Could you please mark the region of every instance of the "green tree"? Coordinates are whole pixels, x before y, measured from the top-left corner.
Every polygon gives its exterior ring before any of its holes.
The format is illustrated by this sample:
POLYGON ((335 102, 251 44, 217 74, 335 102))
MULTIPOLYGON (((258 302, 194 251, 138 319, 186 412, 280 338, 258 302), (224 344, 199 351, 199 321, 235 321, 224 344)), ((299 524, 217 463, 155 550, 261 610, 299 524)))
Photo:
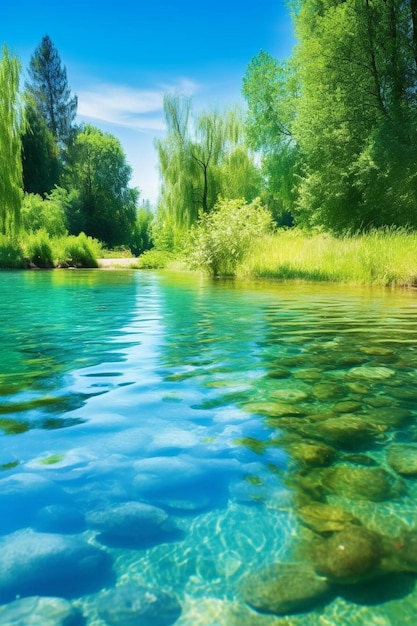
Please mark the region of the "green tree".
POLYGON ((162 230, 174 229, 172 237, 167 234, 163 236, 167 241, 171 239, 174 246, 182 239, 183 232, 196 222, 201 213, 206 214, 212 210, 219 196, 239 192, 239 196, 246 192, 253 198, 256 194, 253 187, 259 180, 252 156, 247 150, 244 155, 243 128, 238 111, 231 111, 221 115, 215 111, 192 114, 190 98, 166 95, 164 99, 164 107, 167 130, 166 138, 156 142, 162 183, 157 220, 162 230), (240 181, 245 183, 245 188, 237 190, 231 179, 232 172, 237 181, 239 164, 242 168, 240 181))
POLYGON ((60 146, 67 146, 74 134, 74 122, 77 110, 77 97, 72 95, 68 85, 66 68, 62 66, 59 54, 49 36, 45 34, 31 58, 28 71, 29 80, 26 84, 26 91, 33 105, 37 111, 46 122, 48 128, 60 146))
POLYGON ((136 207, 139 195, 139 190, 128 187, 132 172, 120 143, 113 135, 103 132, 91 125, 86 125, 77 135, 71 150, 66 175, 67 189, 77 190, 80 207, 78 218, 79 228, 87 234, 105 243, 110 247, 129 243, 136 219, 136 207))
POLYGON ((10 55, 8 49, 4 46, 0 63, 0 233, 9 235, 17 232, 20 226, 20 215, 22 196, 21 132, 23 122, 21 101, 19 91, 20 64, 17 58, 10 55))
POLYGON ((25 108, 26 124, 22 137, 22 159, 24 192, 38 194, 44 196, 51 191, 59 179, 60 171, 59 151, 55 140, 44 119, 39 113, 34 106, 28 103, 25 108))
POLYGON ((295 14, 296 33, 299 41, 295 55, 301 88, 296 107, 296 117, 293 127, 294 135, 304 157, 304 170, 301 178, 298 203, 301 218, 311 224, 319 224, 336 231, 388 225, 417 225, 415 207, 417 203, 416 167, 417 149, 416 18, 416 4, 414 0, 345 0, 303 0, 295 14))
POLYGON ((248 145, 261 155, 262 172, 265 188, 261 196, 277 219, 281 221, 293 213, 296 197, 296 184, 301 162, 300 152, 294 137, 292 126, 295 118, 299 86, 294 64, 290 61, 281 63, 266 52, 261 51, 250 62, 243 79, 242 91, 247 103, 246 128, 248 145))

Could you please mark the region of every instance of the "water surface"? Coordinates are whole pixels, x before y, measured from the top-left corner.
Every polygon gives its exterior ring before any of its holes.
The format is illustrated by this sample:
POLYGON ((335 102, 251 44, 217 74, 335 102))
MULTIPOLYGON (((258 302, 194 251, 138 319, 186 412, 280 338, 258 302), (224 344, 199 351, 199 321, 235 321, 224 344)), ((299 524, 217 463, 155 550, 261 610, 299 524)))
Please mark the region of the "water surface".
POLYGON ((244 577, 272 563, 307 559, 305 549, 317 536, 301 514, 311 503, 342 507, 361 525, 394 542, 416 528, 416 488, 412 455, 417 436, 417 299, 415 293, 315 285, 251 284, 208 280, 193 276, 130 271, 55 271, 47 272, 0 272, 0 340, 0 552, 18 565, 0 590, 0 603, 8 604, 17 596, 55 596, 68 599, 83 615, 87 626, 104 626, 97 604, 103 590, 135 583, 175 594, 182 609, 177 626, 226 625, 412 624, 417 605, 414 574, 417 560, 397 574, 395 592, 390 577, 377 578, 382 584, 342 584, 312 609, 279 616, 256 611, 246 603, 241 591, 244 577), (399 444, 412 453, 408 473, 388 460, 399 444), (43 544, 34 570, 21 551, 43 544), (62 582, 54 570, 68 564, 69 576, 62 582), (369 493, 366 488, 367 477, 382 477, 369 493), (64 561, 51 556, 55 540, 64 561))

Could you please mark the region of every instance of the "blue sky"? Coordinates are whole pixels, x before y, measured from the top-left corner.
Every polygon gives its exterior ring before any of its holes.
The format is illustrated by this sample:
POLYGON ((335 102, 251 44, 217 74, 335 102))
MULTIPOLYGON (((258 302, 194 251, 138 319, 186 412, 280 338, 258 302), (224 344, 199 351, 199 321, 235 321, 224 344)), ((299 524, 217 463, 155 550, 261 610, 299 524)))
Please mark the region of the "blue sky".
POLYGON ((262 49, 280 59, 288 58, 293 44, 291 22, 284 0, 259 0, 250 3, 234 0, 213 0, 209 3, 186 0, 148 0, 144 2, 129 0, 110 2, 94 0, 51 1, 4 0, 0 13, 0 45, 6 44, 12 53, 19 57, 25 70, 31 56, 45 34, 50 36, 67 70, 69 87, 78 97, 78 119, 95 125, 120 139, 133 170, 132 185, 141 188, 141 199, 156 201, 158 190, 157 160, 153 140, 164 135, 162 101, 164 93, 173 91, 192 96, 195 110, 215 108, 220 111, 241 101, 241 82, 250 59, 262 49))

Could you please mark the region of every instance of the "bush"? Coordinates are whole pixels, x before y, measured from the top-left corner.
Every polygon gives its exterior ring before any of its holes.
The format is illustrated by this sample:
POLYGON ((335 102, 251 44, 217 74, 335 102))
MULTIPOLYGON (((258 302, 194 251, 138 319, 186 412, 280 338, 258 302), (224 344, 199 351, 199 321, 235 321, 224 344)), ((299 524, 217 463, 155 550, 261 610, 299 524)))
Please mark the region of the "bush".
POLYGON ((167 267, 170 262, 174 259, 174 255, 168 251, 164 250, 151 249, 151 250, 146 251, 139 257, 137 265, 139 269, 163 269, 167 267))
POLYGON ((40 195, 34 194, 25 194, 22 206, 22 224, 24 232, 36 232, 43 229, 50 237, 57 237, 66 234, 66 225, 65 208, 63 202, 63 195, 66 191, 56 187, 53 192, 44 199, 40 195))
POLYGON ((212 212, 201 217, 197 226, 191 230, 188 255, 188 263, 192 269, 203 269, 214 276, 231 276, 235 274, 237 265, 251 248, 257 239, 265 235, 272 226, 272 217, 269 211, 260 205, 260 200, 256 199, 249 204, 245 204, 243 200, 227 200, 221 199, 212 212))
POLYGON ((84 232, 76 236, 70 236, 63 238, 57 242, 57 254, 58 260, 61 265, 65 264, 71 266, 89 268, 94 268, 98 267, 98 259, 101 254, 101 245, 99 241, 88 236, 84 232))
POLYGON ((54 266, 52 246, 47 233, 45 230, 40 230, 35 233, 28 235, 25 243, 26 255, 30 261, 38 267, 43 268, 50 268, 54 266))
POLYGON ((0 234, 0 268, 5 269, 15 269, 25 267, 24 253, 22 247, 16 240, 0 234))

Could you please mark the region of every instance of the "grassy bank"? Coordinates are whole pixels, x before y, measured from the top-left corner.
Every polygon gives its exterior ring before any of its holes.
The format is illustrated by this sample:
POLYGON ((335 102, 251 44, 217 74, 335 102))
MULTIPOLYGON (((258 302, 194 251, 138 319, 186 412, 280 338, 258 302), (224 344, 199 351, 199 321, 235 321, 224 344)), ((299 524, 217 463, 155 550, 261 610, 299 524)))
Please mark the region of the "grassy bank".
POLYGON ((417 286, 417 233, 403 230, 380 230, 361 235, 337 238, 327 234, 307 234, 295 229, 281 231, 263 238, 250 250, 238 267, 236 272, 239 277, 288 280, 325 281, 362 285, 401 286, 417 286))

